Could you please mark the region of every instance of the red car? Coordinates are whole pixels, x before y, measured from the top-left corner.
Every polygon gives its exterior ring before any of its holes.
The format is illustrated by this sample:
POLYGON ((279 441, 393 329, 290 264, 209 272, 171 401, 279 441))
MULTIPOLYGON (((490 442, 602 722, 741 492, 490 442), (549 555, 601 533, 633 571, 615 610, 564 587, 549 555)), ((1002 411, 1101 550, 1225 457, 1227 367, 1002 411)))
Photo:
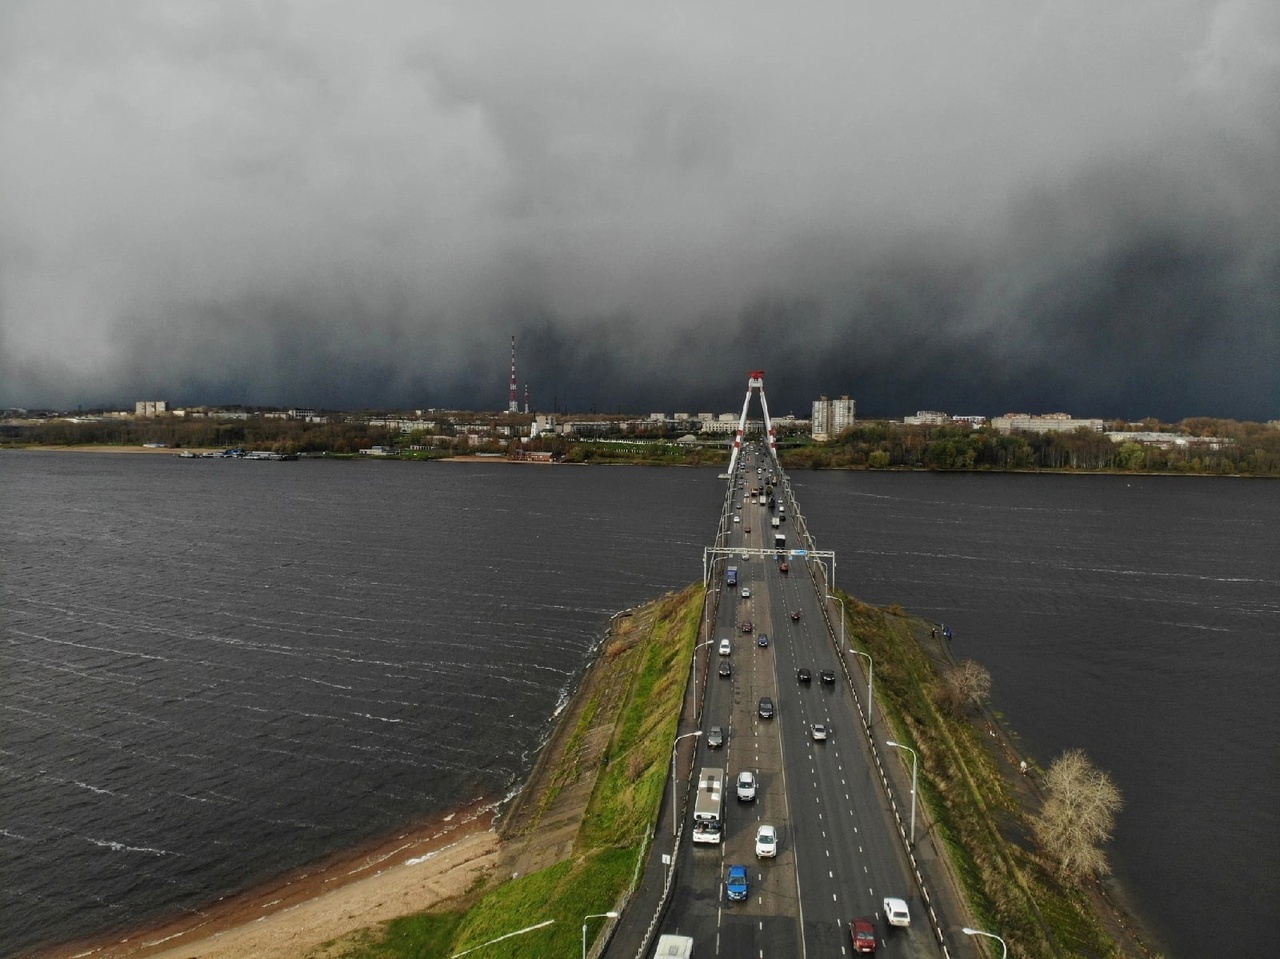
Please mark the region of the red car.
POLYGON ((798 621, 801 617, 801 612, 798 610, 796 610, 791 612, 791 619, 794 621, 798 621))
POLYGON ((789 563, 783 562, 779 565, 780 573, 785 574, 789 572, 789 563))
POLYGON ((854 953, 875 953, 877 949, 877 942, 874 925, 869 919, 861 918, 850 921, 849 925, 853 946, 854 953))
POLYGON ((741 628, 742 632, 748 634, 753 632, 753 625, 752 621, 748 620, 742 623, 741 628))

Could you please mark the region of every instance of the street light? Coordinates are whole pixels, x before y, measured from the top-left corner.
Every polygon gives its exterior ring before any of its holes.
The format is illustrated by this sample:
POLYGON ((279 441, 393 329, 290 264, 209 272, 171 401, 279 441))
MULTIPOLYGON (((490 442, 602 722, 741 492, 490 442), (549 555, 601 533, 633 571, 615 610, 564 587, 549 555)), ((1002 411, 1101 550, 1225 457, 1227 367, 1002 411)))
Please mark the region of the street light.
POLYGON ((873 714, 873 688, 874 664, 871 656, 867 653, 850 648, 850 652, 856 655, 861 656, 866 658, 869 664, 868 671, 867 714, 867 722, 869 726, 872 724, 873 714))
POLYGON ((914 847, 915 812, 916 806, 917 778, 917 755, 915 750, 910 747, 891 741, 886 741, 886 745, 906 750, 912 754, 912 777, 911 800, 910 839, 910 844, 914 847))
POLYGON ((679 741, 685 738, 693 737, 697 737, 701 735, 701 730, 694 732, 683 734, 676 737, 673 743, 672 759, 671 764, 672 792, 672 812, 673 838, 677 832, 676 807, 676 792, 675 765, 676 753, 679 741))
POLYGON ((613 919, 618 917, 619 913, 615 911, 610 911, 602 914, 591 914, 584 917, 582 928, 582 958, 586 959, 587 953, 587 942, 586 938, 587 928, 587 921, 592 918, 606 918, 613 919))
POLYGON ((704 634, 710 639, 709 626, 709 614, 710 606, 709 597, 712 592, 717 594, 721 591, 720 587, 707 589, 704 594, 704 634))
POLYGON ((962 930, 965 935, 973 936, 976 935, 983 936, 995 939, 1000 942, 1002 949, 1002 959, 1007 959, 1007 945, 1003 939, 999 936, 991 933, 966 927, 962 930))
POLYGON ((843 649, 845 645, 845 604, 841 599, 829 593, 826 598, 832 600, 840 604, 841 612, 841 622, 840 647, 843 649))
POLYGON ((693 673, 693 683, 695 698, 695 705, 698 697, 698 691, 696 669, 698 656, 698 652, 702 647, 712 645, 714 641, 711 637, 696 645, 694 650, 692 667, 693 673))

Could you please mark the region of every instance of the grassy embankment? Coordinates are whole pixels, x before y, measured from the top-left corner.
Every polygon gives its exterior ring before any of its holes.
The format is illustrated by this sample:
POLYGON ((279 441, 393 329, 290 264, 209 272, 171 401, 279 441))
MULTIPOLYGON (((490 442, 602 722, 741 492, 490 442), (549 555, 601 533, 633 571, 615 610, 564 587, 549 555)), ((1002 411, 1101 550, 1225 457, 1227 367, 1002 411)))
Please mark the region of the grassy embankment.
POLYGON ((1007 941, 1011 955, 1026 957, 1109 957, 1123 954, 1100 921, 1088 896, 1055 883, 1034 849, 1023 799, 1014 789, 1023 785, 1000 764, 981 719, 956 719, 941 703, 939 665, 946 665, 928 652, 930 623, 903 614, 900 608, 877 609, 841 592, 847 612, 847 627, 853 646, 869 653, 874 659, 876 698, 893 727, 893 738, 914 748, 919 756, 919 794, 933 822, 936 836, 948 851, 979 928, 998 931, 1007 941))
POLYGON ((330 944, 313 954, 346 959, 404 959, 451 955, 519 929, 553 919, 554 925, 484 948, 486 959, 535 955, 577 955, 583 915, 613 910, 637 874, 663 793, 701 611, 702 587, 695 585, 647 606, 633 616, 616 621, 597 668, 583 692, 586 699, 571 728, 559 730, 566 738, 554 766, 537 771, 531 784, 538 794, 522 798, 530 804, 535 833, 538 816, 585 775, 596 779, 570 858, 511 880, 488 879, 443 909, 404 917, 330 944), (617 711, 602 759, 586 768, 580 760, 586 743, 607 712, 617 711))

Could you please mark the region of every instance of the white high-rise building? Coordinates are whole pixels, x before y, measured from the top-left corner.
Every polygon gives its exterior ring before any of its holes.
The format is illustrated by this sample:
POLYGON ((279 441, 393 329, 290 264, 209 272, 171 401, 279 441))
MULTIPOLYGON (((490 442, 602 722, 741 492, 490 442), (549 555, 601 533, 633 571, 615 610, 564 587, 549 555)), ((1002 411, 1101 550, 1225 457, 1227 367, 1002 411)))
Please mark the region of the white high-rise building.
POLYGON ((854 425, 855 421, 856 402, 846 394, 837 400, 831 400, 824 395, 812 403, 811 434, 814 440, 825 441, 834 438, 846 429, 854 425))

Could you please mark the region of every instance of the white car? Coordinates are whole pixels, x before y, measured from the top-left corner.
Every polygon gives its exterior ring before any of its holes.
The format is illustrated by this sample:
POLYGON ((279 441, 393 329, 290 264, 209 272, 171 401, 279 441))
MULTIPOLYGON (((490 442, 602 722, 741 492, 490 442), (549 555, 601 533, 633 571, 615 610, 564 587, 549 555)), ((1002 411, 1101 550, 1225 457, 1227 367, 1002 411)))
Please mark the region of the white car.
POLYGON ((828 736, 828 732, 827 727, 823 724, 813 724, 811 728, 811 736, 814 741, 825 741, 828 736))
POLYGON ((758 857, 777 857, 777 837, 775 827, 763 823, 757 830, 755 844, 755 852, 758 857))
POLYGON ((751 801, 756 798, 757 782, 755 775, 750 771, 743 770, 738 776, 736 786, 736 794, 739 801, 751 801))
POLYGON ((723 656, 727 656, 731 654, 731 641, 727 638, 723 638, 719 644, 719 655, 723 656))
POLYGON ((751 591, 750 587, 745 586, 740 590, 741 598, 746 599, 751 598, 751 591))
POLYGON ((735 515, 733 519, 734 524, 735 523, 739 523, 741 522, 741 518, 739 516, 735 515))
POLYGON ((888 897, 883 900, 884 913, 890 926, 909 927, 910 923, 910 918, 907 904, 902 898, 888 897))

